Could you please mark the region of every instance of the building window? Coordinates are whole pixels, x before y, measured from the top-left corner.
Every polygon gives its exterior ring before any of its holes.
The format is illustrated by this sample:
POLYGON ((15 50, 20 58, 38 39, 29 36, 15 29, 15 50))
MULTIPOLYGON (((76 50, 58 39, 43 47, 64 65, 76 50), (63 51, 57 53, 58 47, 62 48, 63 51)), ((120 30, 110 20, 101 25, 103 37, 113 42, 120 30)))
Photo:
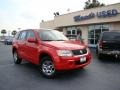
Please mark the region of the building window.
POLYGON ((76 35, 76 30, 72 30, 72 35, 76 35))
POLYGON ((82 36, 82 32, 79 28, 77 31, 77 36, 79 33, 81 37, 82 36))
POLYGON ((76 39, 78 34, 79 34, 81 37, 82 33, 80 29, 70 29, 72 30, 67 30, 66 32, 66 36, 70 39, 76 39))
POLYGON ((69 39, 75 39, 76 38, 77 30, 75 29, 71 30, 67 30, 66 35, 69 39))
POLYGON ((77 34, 77 30, 67 30, 67 35, 76 35, 77 34))
POLYGON ((69 29, 67 32, 67 35, 71 35, 71 31, 69 29))
POLYGON ((89 26, 88 35, 88 44, 91 45, 96 45, 98 41, 99 37, 101 33, 101 32, 105 31, 109 31, 109 25, 105 24, 106 25, 91 25, 89 26))

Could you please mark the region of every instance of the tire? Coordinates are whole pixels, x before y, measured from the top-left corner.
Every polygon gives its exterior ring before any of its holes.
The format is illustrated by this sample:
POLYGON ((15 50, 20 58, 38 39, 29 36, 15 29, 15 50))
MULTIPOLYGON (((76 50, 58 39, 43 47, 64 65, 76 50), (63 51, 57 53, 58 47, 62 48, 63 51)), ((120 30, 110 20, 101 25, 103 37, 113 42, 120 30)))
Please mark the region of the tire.
POLYGON ((17 51, 14 51, 13 54, 14 63, 17 64, 21 64, 22 60, 18 55, 17 51))
POLYGON ((103 58, 103 54, 100 54, 97 48, 96 50, 96 54, 99 60, 102 60, 103 58))
POLYGON ((43 76, 45 76, 47 78, 54 78, 56 74, 56 72, 53 61, 52 62, 51 58, 47 57, 45 57, 41 59, 40 70, 43 76))
POLYGON ((99 60, 103 60, 103 54, 98 53, 97 55, 99 60))
POLYGON ((96 49, 96 54, 98 54, 98 49, 96 49))

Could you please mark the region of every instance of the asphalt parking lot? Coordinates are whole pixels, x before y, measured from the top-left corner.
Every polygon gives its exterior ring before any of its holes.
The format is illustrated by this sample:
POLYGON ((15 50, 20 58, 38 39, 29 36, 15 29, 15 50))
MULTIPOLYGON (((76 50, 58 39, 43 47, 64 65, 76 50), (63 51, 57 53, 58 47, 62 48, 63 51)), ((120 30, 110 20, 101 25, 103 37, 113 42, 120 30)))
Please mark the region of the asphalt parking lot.
POLYGON ((55 79, 47 79, 41 76, 41 75, 37 67, 37 66, 31 64, 26 62, 24 62, 20 65, 15 65, 13 62, 13 60, 11 50, 11 46, 7 45, 4 45, 0 43, 0 90, 120 90, 120 62, 119 60, 114 58, 112 59, 108 57, 109 58, 105 58, 105 60, 98 60, 95 54, 95 49, 91 49, 92 55, 92 60, 91 64, 84 68, 84 69, 60 73, 55 79))

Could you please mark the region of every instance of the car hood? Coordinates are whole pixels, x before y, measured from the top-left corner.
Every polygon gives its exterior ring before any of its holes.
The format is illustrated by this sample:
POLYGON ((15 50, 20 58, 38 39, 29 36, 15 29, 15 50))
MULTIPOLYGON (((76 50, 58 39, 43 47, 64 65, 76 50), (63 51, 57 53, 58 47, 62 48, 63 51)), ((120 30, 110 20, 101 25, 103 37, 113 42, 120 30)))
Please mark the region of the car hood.
POLYGON ((46 46, 53 47, 59 49, 64 49, 71 50, 78 49, 82 49, 86 47, 85 45, 79 42, 75 41, 46 41, 42 43, 46 46))

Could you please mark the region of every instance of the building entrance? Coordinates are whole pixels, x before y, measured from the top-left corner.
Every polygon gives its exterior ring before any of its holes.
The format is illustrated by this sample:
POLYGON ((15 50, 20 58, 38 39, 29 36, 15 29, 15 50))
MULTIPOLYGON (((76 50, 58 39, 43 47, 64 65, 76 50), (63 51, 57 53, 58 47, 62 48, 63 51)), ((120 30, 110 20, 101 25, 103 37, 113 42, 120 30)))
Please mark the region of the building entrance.
POLYGON ((89 29, 88 32, 88 42, 89 46, 91 46, 95 47, 98 41, 100 34, 105 31, 109 31, 109 25, 105 24, 106 25, 91 25, 87 28, 89 29))

